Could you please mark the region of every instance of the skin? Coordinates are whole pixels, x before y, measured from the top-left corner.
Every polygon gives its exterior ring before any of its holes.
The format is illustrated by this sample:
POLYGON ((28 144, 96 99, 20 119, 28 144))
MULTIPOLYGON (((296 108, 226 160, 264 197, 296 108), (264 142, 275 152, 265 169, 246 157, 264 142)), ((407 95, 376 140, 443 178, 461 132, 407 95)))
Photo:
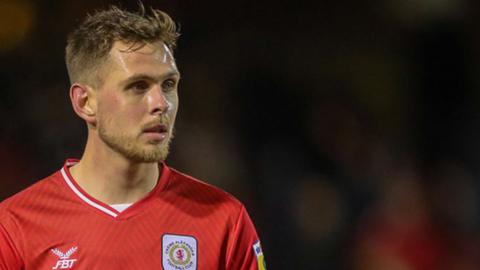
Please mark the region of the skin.
POLYGON ((86 84, 74 83, 70 89, 70 96, 73 108, 77 115, 86 121, 88 128, 88 137, 84 153, 80 161, 70 169, 72 176, 85 191, 95 198, 108 204, 132 203, 139 200, 155 187, 161 170, 161 162, 166 158, 178 107, 178 99, 177 88, 180 77, 172 52, 161 42, 147 44, 132 51, 130 44, 116 42, 110 52, 108 59, 97 73, 102 75, 101 82, 96 88, 86 84), (166 133, 151 132, 151 127, 166 126, 166 133))

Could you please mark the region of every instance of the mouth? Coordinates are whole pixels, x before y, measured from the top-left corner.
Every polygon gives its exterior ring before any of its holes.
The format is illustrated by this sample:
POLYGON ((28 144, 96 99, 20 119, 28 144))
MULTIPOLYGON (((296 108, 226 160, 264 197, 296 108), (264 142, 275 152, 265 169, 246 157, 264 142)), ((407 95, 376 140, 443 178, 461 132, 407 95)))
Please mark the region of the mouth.
POLYGON ((158 124, 144 129, 143 132, 148 133, 167 133, 168 131, 167 126, 162 124, 158 124))
POLYGON ((168 135, 168 130, 167 125, 161 124, 156 124, 143 129, 143 133, 147 138, 150 141, 159 142, 164 140, 168 135))

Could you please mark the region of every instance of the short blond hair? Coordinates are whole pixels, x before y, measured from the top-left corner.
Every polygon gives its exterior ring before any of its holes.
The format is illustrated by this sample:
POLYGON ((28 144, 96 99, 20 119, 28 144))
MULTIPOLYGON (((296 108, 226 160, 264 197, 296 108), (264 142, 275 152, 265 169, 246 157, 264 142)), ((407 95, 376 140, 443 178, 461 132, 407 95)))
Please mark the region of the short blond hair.
POLYGON ((120 41, 132 45, 132 48, 138 48, 147 43, 151 43, 160 41, 173 50, 175 48, 179 33, 176 25, 169 15, 162 11, 151 8, 148 15, 144 7, 141 3, 140 8, 138 12, 132 12, 121 9, 115 6, 110 6, 108 10, 98 11, 93 14, 88 16, 79 27, 68 36, 66 50, 66 65, 71 83, 81 83, 95 85, 101 81, 98 75, 99 68, 108 58, 109 53, 116 41, 120 41))

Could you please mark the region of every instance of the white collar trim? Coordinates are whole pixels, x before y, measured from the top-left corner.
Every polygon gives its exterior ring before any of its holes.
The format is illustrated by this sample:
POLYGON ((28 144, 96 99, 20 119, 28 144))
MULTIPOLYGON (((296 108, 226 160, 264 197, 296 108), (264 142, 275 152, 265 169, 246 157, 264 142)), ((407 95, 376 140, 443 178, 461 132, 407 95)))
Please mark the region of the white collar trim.
MULTIPOLYGON (((70 179, 65 171, 65 167, 61 169, 61 173, 64 179, 64 180, 73 192, 82 200, 91 206, 115 218, 119 215, 116 213, 91 200, 87 197, 79 190, 76 188, 71 179, 70 179)), ((67 164, 68 167, 71 164, 67 164)))

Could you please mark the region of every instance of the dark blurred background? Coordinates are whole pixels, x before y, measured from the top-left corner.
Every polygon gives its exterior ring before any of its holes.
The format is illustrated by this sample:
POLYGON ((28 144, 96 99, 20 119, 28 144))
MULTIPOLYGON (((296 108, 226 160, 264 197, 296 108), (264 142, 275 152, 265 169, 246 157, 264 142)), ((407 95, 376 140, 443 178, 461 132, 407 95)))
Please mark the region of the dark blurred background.
MULTIPOLYGON (((182 33, 176 56, 183 78, 180 88, 181 104, 176 126, 176 136, 169 162, 171 166, 225 189, 245 203, 260 234, 269 269, 461 270, 480 269, 479 207, 480 177, 480 98, 478 74, 480 66, 479 3, 473 0, 401 0, 355 1, 342 0, 292 1, 144 1, 145 5, 165 10, 181 25, 182 33)), ((0 201, 60 168, 67 157, 80 157, 86 137, 86 126, 72 111, 68 97, 69 85, 63 59, 66 35, 90 12, 114 4, 136 10, 136 1, 92 1, 0 0, 0 201)))

